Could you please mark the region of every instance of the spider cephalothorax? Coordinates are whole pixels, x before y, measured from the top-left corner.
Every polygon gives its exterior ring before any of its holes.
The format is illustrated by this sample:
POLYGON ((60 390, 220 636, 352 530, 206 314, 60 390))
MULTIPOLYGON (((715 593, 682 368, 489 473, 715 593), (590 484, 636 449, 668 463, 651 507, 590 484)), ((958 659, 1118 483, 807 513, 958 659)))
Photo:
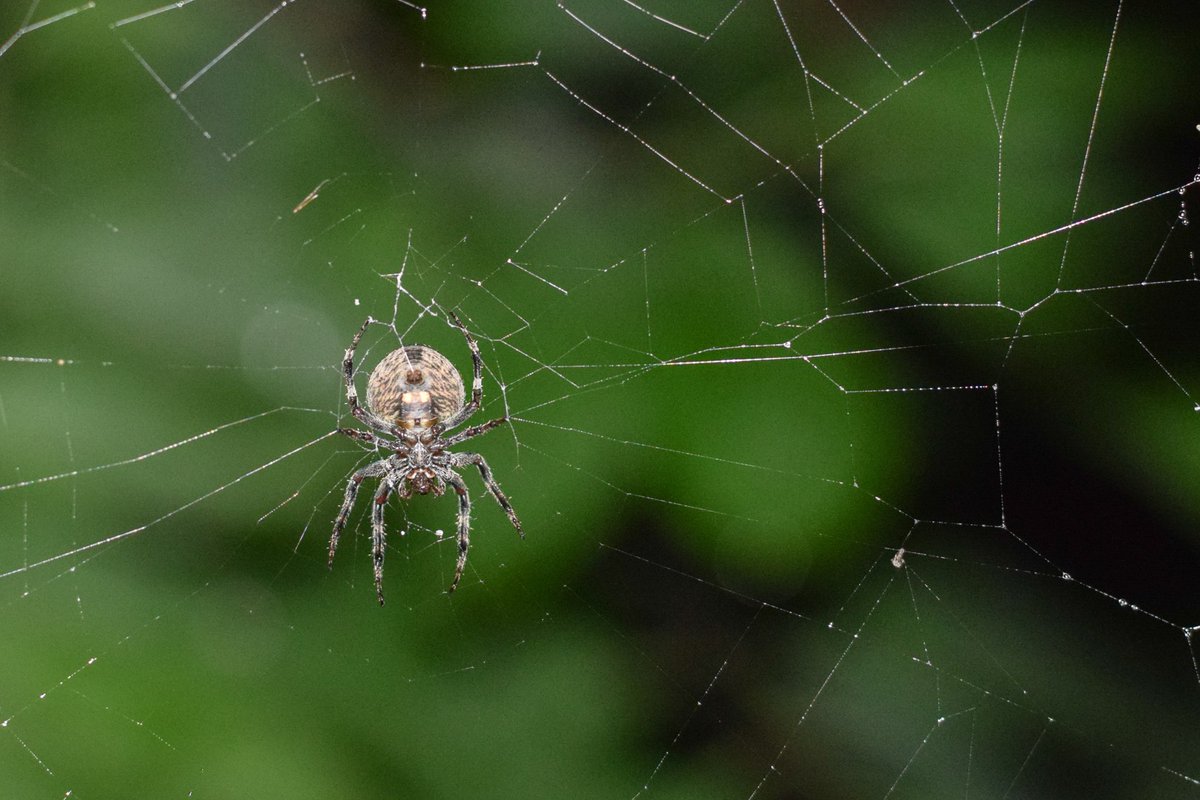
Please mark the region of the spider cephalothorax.
POLYGON ((349 479, 342 507, 335 521, 329 547, 329 566, 362 481, 369 477, 381 478, 372 509, 374 574, 378 600, 383 605, 382 574, 385 546, 384 508, 391 492, 406 500, 416 494, 443 495, 447 483, 454 488, 459 500, 457 527, 458 553, 455 572, 449 591, 454 592, 463 574, 469 546, 470 501, 465 483, 455 470, 470 465, 477 466, 486 487, 504 510, 518 533, 523 537, 521 523, 481 454, 465 452, 448 452, 449 448, 506 422, 505 416, 445 436, 445 432, 463 423, 479 409, 482 398, 482 364, 477 344, 453 311, 449 314, 451 321, 465 337, 472 354, 473 380, 471 401, 466 402, 462 376, 448 359, 426 345, 413 345, 394 350, 375 367, 368 382, 366 409, 360 405, 354 381, 354 353, 372 319, 368 318, 354 336, 342 363, 350 414, 377 433, 342 427, 337 432, 394 452, 356 471, 349 479))

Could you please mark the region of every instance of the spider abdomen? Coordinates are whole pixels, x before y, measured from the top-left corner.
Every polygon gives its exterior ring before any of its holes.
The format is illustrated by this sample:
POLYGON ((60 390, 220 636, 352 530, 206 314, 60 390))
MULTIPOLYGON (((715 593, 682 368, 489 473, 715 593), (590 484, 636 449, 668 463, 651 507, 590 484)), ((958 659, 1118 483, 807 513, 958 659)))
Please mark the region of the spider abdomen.
POLYGON ((388 354, 372 371, 367 388, 367 405, 378 416, 403 428, 428 428, 438 421, 451 418, 463 408, 465 403, 465 389, 461 375, 448 359, 428 346, 418 344, 397 349, 388 354))

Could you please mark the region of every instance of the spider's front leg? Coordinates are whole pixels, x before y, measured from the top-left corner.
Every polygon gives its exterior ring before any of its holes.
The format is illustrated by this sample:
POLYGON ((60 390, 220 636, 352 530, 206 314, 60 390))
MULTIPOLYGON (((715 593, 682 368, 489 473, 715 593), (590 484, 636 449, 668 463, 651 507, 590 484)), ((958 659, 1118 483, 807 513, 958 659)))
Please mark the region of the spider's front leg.
POLYGON ((465 482, 456 474, 448 472, 445 476, 445 480, 452 485, 459 499, 459 511, 457 521, 457 543, 458 549, 455 573, 448 591, 453 593, 459 583, 465 568, 469 546, 469 536, 471 504, 465 482))
POLYGON ((517 515, 510 502, 495 480, 490 468, 482 455, 475 453, 452 453, 451 457, 453 466, 458 467, 473 464, 479 469, 482 478, 489 491, 504 510, 513 526, 520 536, 524 538, 523 528, 517 515))
POLYGON ((341 533, 344 528, 349 516, 360 486, 363 480, 368 477, 377 477, 384 474, 387 462, 376 462, 356 471, 349 480, 345 492, 343 504, 335 520, 329 546, 328 565, 331 569, 335 553, 341 533))
POLYGON ((373 533, 373 545, 372 552, 374 568, 374 575, 378 601, 380 605, 384 605, 384 596, 382 586, 386 530, 385 531, 384 514, 385 506, 392 489, 387 480, 385 479, 375 497, 372 511, 373 533))

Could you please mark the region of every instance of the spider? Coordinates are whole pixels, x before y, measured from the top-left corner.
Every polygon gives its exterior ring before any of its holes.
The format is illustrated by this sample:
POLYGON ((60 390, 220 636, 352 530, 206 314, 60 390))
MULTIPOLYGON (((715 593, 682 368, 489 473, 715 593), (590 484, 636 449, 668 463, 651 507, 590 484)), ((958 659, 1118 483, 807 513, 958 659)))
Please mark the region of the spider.
POLYGON ((384 605, 382 582, 385 542, 384 506, 393 492, 406 501, 415 493, 442 496, 448 483, 458 495, 457 538, 457 563, 449 592, 456 590, 467 562, 471 503, 464 480, 454 471, 469 465, 477 466, 486 487, 505 512, 519 535, 524 538, 521 523, 483 456, 475 452, 447 452, 449 448, 508 422, 505 416, 446 435, 447 431, 463 423, 480 408, 482 397, 482 362, 476 342, 454 312, 449 312, 450 321, 464 336, 472 354, 473 381, 471 401, 464 403, 465 393, 461 375, 448 359, 428 346, 417 344, 392 351, 373 369, 368 383, 366 409, 360 404, 354 381, 354 354, 372 318, 368 317, 353 338, 342 364, 349 410, 355 418, 376 432, 340 427, 336 432, 394 452, 354 472, 348 480, 343 503, 332 528, 328 565, 332 568, 335 551, 362 482, 369 477, 381 478, 372 509, 374 578, 379 604, 384 605))

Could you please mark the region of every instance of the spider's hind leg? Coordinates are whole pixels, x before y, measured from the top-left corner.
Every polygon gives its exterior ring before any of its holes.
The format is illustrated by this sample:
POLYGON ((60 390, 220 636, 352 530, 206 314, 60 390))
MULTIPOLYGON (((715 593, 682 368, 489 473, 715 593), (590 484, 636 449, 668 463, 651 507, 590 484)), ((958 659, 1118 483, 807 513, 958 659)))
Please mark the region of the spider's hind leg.
MULTIPOLYGON (((370 324, 374 322, 373 318, 368 316, 354 336, 350 345, 345 352, 342 364, 342 375, 345 386, 348 406, 352 415, 362 423, 380 432, 390 433, 392 429, 388 422, 361 405, 354 382, 354 356, 363 336, 370 324)), ((338 432, 346 432, 340 428, 338 432)))
POLYGON ((441 429, 445 430, 453 428, 460 424, 479 410, 482 400, 482 362, 478 345, 473 337, 454 312, 450 311, 448 315, 452 323, 464 336, 471 352, 473 369, 473 375, 471 397, 467 403, 454 415, 450 418, 441 422, 441 429))

